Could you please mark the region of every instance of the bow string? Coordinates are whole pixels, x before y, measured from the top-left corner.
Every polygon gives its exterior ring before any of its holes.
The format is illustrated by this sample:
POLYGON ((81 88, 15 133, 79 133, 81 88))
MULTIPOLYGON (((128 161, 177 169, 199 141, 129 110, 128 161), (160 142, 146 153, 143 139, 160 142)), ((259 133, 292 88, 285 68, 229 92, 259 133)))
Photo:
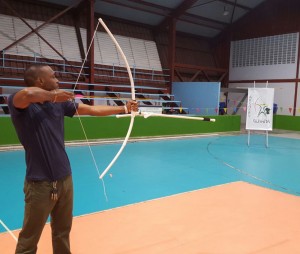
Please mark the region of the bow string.
MULTIPOLYGON (((122 58, 124 61, 128 74, 130 82, 131 90, 131 98, 134 102, 135 100, 135 89, 134 84, 133 77, 129 64, 125 55, 122 49, 117 41, 109 29, 101 18, 99 18, 99 19, 90 44, 87 51, 82 65, 77 79, 73 89, 73 93, 74 92, 76 88, 78 83, 90 50, 94 40, 99 24, 100 22, 103 27, 115 45, 122 58)), ((87 135, 80 117, 78 117, 81 126, 87 143, 96 169, 98 173, 100 179, 104 179, 103 178, 117 160, 124 149, 128 141, 131 134, 134 122, 134 119, 136 114, 132 110, 131 114, 131 118, 128 130, 124 140, 119 150, 113 159, 101 174, 100 173, 98 166, 96 162, 95 157, 92 151, 90 144, 88 140, 87 135)))

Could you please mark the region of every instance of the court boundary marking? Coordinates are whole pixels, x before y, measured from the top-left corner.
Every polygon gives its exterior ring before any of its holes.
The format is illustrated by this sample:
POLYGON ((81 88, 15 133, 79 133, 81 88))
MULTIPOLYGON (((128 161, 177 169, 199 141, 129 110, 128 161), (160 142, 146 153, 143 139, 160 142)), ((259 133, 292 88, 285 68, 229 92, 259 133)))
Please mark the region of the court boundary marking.
MULTIPOLYGON (((259 177, 253 174, 249 173, 247 169, 245 171, 245 169, 234 166, 231 164, 220 158, 219 155, 215 155, 210 149, 210 146, 216 145, 212 142, 214 141, 210 141, 207 145, 206 149, 208 154, 217 161, 229 168, 233 169, 234 170, 240 174, 252 179, 256 180, 269 186, 270 186, 270 188, 268 189, 274 190, 271 187, 274 187, 278 189, 274 191, 278 191, 289 195, 296 196, 300 196, 300 192, 293 189, 292 189, 285 187, 282 185, 277 184, 259 177), (281 191, 277 190, 279 189, 283 190, 281 191)), ((260 186, 262 185, 257 185, 260 186)))
MULTIPOLYGON (((199 191, 201 191, 214 188, 232 184, 237 183, 243 182, 249 184, 257 186, 259 185, 257 185, 243 181, 232 181, 234 182, 229 182, 221 184, 210 186, 194 190, 187 191, 169 195, 157 198, 155 198, 138 202, 121 206, 116 207, 99 211, 94 212, 90 213, 83 214, 81 215, 73 216, 73 219, 84 217, 101 213, 109 212, 117 209, 121 209, 127 207, 138 205, 145 203, 152 202, 158 200, 166 199, 166 198, 179 196, 182 195, 199 191)), ((16 229, 10 231, 13 232, 19 231, 22 229, 20 228, 16 229)), ((9 232, 5 231, 4 232, 0 232, 0 236, 2 234, 6 234, 9 232)), ((50 224, 50 222, 48 222, 44 225, 50 224)), ((258 186, 261 187, 263 186, 258 186)))
MULTIPOLYGON (((206 137, 218 136, 221 134, 217 133, 204 133, 202 134, 197 134, 177 135, 179 136, 173 135, 152 136, 140 137, 130 138, 129 143, 132 143, 142 141, 153 141, 162 140, 183 139, 187 139, 197 137, 197 138, 206 137)), ((95 139, 88 142, 84 140, 66 141, 65 142, 66 147, 79 146, 84 146, 89 144, 92 145, 113 144, 117 144, 122 142, 124 140, 121 138, 113 138, 109 139, 95 139)), ((23 146, 19 144, 12 144, 10 145, 0 146, 0 152, 13 151, 24 150, 23 146)))

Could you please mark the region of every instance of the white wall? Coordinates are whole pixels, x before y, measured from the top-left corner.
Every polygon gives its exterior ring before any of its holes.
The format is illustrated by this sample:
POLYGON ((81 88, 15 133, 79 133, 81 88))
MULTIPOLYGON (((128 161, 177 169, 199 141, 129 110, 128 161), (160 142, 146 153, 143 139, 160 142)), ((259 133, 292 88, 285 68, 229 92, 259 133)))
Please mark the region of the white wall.
MULTIPOLYGON (((285 34, 251 39, 231 42, 229 77, 230 81, 234 81, 238 80, 242 83, 230 83, 228 88, 244 88, 253 87, 254 83, 247 83, 247 80, 271 80, 296 79, 297 75, 298 46, 299 42, 299 33, 293 33, 289 34, 285 34)), ((289 82, 279 83, 270 81, 267 86, 275 89, 274 101, 278 106, 277 114, 282 115, 293 115, 295 95, 295 82, 289 82)), ((236 108, 239 103, 243 98, 243 94, 230 92, 228 96, 228 113, 231 114, 236 108)), ((242 116, 242 123, 245 123, 246 116, 247 98, 246 99, 237 112, 242 116)), ((300 91, 298 91, 297 97, 296 116, 300 115, 300 91)), ((256 83, 255 87, 266 87, 266 83, 256 83)))
POLYGON ((270 79, 292 79, 296 78, 299 34, 297 33, 292 33, 290 34, 286 34, 236 41, 231 42, 230 58, 229 79, 232 80, 256 80, 263 79, 261 80, 270 79))

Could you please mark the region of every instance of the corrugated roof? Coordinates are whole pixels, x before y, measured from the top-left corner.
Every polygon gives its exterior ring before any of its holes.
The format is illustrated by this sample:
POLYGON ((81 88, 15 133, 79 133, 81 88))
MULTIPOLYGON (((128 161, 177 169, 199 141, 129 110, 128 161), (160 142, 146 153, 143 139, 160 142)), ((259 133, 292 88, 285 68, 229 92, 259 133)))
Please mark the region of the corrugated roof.
MULTIPOLYGON (((164 29, 167 25, 167 20, 171 17, 176 18, 176 29, 177 31, 191 34, 208 38, 213 38, 218 35, 230 25, 238 20, 267 0, 170 0, 166 1, 156 0, 95 0, 95 12, 100 15, 109 16, 152 26, 153 28, 160 29, 164 29)), ((69 6, 75 2, 71 0, 38 0, 41 1, 60 5, 69 6)))

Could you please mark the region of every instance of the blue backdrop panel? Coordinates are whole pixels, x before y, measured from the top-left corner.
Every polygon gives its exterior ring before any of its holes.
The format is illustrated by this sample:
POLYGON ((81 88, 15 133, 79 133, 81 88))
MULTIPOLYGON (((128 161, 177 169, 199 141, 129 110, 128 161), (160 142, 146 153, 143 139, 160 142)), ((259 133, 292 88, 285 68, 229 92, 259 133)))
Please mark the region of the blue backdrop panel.
POLYGON ((176 100, 180 100, 182 103, 182 107, 186 107, 189 108, 189 114, 202 115, 218 115, 219 104, 220 94, 220 82, 172 82, 172 94, 174 94, 176 100))

